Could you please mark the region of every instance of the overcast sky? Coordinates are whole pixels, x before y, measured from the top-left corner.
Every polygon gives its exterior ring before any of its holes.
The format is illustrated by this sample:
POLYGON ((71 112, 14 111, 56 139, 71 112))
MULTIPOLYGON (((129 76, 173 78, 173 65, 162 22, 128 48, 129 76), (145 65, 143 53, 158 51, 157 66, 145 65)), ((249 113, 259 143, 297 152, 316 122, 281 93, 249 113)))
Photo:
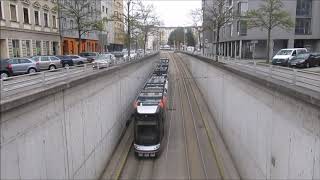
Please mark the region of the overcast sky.
POLYGON ((166 26, 179 26, 192 25, 192 21, 190 17, 190 12, 192 9, 201 8, 201 0, 143 0, 148 3, 152 3, 154 6, 158 15, 159 15, 160 19, 164 24, 166 26))

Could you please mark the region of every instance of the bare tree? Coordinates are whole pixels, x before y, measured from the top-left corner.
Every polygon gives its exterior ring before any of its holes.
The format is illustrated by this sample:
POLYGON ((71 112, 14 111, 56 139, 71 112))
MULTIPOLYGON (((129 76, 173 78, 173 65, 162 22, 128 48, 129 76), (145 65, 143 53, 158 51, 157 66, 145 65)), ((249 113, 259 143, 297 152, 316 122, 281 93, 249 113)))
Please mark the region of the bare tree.
POLYGON ((101 15, 100 8, 99 11, 96 7, 96 1, 90 0, 60 0, 58 1, 58 5, 57 7, 59 11, 59 14, 64 18, 71 20, 74 24, 68 26, 68 27, 62 30, 67 31, 76 31, 78 36, 78 53, 80 53, 81 49, 81 40, 83 35, 90 32, 97 31, 101 31, 101 28, 103 28, 103 23, 109 20, 105 19, 107 18, 101 19, 100 13, 101 15))
POLYGON ((231 22, 231 21, 234 16, 232 7, 229 8, 229 7, 227 3, 229 2, 225 0, 214 0, 209 2, 213 4, 207 4, 203 9, 203 29, 204 31, 208 31, 215 32, 215 36, 216 44, 215 48, 216 52, 216 61, 218 61, 219 50, 220 36, 220 31, 222 27, 231 22))
POLYGON ((128 52, 128 57, 130 57, 131 49, 132 32, 135 31, 137 22, 138 14, 136 13, 137 5, 138 4, 140 3, 140 0, 124 0, 124 15, 123 13, 120 17, 116 17, 117 21, 119 21, 123 22, 125 27, 126 27, 127 33, 127 37, 126 37, 128 52))
POLYGON ((192 9, 190 13, 192 21, 194 25, 196 28, 196 30, 198 35, 199 47, 201 52, 201 49, 203 49, 203 53, 204 53, 203 42, 201 40, 201 33, 203 33, 204 29, 202 26, 203 20, 203 13, 202 9, 194 9, 193 11, 192 9))
POLYGON ((271 47, 270 48, 271 40, 271 33, 274 28, 278 27, 278 28, 286 30, 290 30, 294 25, 288 12, 283 10, 283 4, 281 0, 263 0, 263 2, 258 9, 248 11, 247 13, 248 25, 249 28, 259 28, 262 30, 267 30, 267 64, 268 62, 269 64, 271 47))
POLYGON ((138 4, 138 8, 136 12, 136 17, 138 17, 137 22, 138 27, 143 35, 143 44, 144 54, 146 50, 146 45, 148 38, 149 35, 155 35, 157 32, 155 27, 160 25, 160 22, 155 14, 154 6, 152 5, 145 5, 145 4, 141 2, 138 4))

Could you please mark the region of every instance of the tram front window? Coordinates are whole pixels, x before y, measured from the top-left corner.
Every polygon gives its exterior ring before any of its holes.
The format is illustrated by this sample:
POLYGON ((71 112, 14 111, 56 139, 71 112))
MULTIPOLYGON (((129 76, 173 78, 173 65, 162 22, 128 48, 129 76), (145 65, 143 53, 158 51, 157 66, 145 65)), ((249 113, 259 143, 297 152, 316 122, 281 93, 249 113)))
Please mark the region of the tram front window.
POLYGON ((135 143, 141 145, 147 146, 150 145, 154 145, 159 143, 159 134, 160 136, 157 125, 137 125, 136 130, 136 136, 135 143))

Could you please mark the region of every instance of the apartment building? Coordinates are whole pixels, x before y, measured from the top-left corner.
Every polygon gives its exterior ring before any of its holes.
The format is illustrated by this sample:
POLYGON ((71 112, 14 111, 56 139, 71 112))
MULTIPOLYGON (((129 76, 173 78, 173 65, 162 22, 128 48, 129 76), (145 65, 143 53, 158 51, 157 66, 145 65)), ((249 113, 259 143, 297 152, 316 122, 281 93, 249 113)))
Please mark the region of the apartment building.
POLYGON ((5 0, 7 1, 0 0, 0 29, 1 33, 0 40, 0 58, 21 57, 39 55, 56 55, 60 54, 60 43, 58 14, 55 8, 56 0, 5 0))
MULTIPOLYGON (((61 30, 60 32, 63 39, 62 42, 63 54, 78 54, 82 52, 100 52, 99 39, 99 32, 95 31, 89 31, 81 35, 80 50, 78 47, 78 36, 76 18, 68 15, 61 11, 61 17, 60 26, 61 30)), ((59 0, 61 5, 69 6, 68 9, 72 9, 69 7, 80 8, 84 10, 80 12, 86 15, 87 20, 89 20, 85 22, 95 21, 101 17, 99 12, 101 7, 100 0, 89 0, 85 1, 69 0, 59 0)))
POLYGON ((124 26, 123 5, 123 0, 113 0, 113 9, 114 17, 119 20, 117 21, 113 21, 113 29, 114 27, 113 34, 113 43, 110 43, 109 50, 112 51, 119 51, 123 49, 125 37, 124 30, 124 26))
MULTIPOLYGON (((267 57, 267 32, 260 29, 261 28, 248 29, 246 21, 243 17, 248 10, 254 9, 258 9, 263 0, 227 0, 225 9, 232 9, 233 12, 239 16, 233 18, 231 22, 227 24, 221 29, 220 36, 219 51, 221 55, 234 57, 247 58, 260 58, 262 59, 267 57)), ((320 18, 320 1, 316 0, 283 0, 283 9, 289 13, 295 25, 292 29, 288 31, 277 28, 273 30, 271 37, 272 41, 271 46, 272 50, 271 55, 273 55, 283 48, 297 48, 303 47, 307 48, 311 51, 316 51, 320 52, 320 21, 317 19, 320 18)), ((215 53, 215 48, 216 44, 215 37, 215 32, 206 31, 204 34, 204 38, 208 43, 206 50, 207 54, 211 52, 215 53)), ((210 7, 210 2, 215 0, 202 0, 203 8, 210 7)), ((204 17, 204 23, 206 23, 206 17, 204 17)))
POLYGON ((114 1, 108 1, 103 0, 99 1, 101 9, 101 18, 107 18, 109 21, 104 24, 104 30, 100 32, 99 33, 99 43, 102 52, 108 52, 109 49, 112 49, 111 44, 114 44, 114 23, 110 20, 112 20, 113 16, 113 7, 114 1))

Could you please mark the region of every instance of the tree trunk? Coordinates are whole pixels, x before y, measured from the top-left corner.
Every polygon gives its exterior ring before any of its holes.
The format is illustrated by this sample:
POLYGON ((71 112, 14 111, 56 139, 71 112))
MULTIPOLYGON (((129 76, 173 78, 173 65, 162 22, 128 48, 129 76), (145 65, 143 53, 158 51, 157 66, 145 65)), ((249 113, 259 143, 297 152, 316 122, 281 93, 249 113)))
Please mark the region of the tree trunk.
POLYGON ((215 46, 216 52, 215 59, 218 63, 219 49, 220 35, 220 27, 217 28, 216 43, 216 48, 215 46))
POLYGON ((144 41, 144 53, 145 55, 146 48, 147 38, 147 34, 145 34, 144 41))
POLYGON ((201 47, 202 49, 201 44, 201 40, 200 31, 198 31, 199 45, 200 53, 201 51, 201 47))
POLYGON ((130 0, 129 0, 127 4, 128 8, 127 6, 127 21, 128 25, 127 27, 128 29, 127 28, 128 40, 128 56, 130 59, 130 55, 131 41, 130 26, 130 0))
POLYGON ((82 53, 81 52, 81 48, 80 50, 81 46, 81 30, 78 30, 78 54, 82 53))
POLYGON ((271 30, 269 27, 268 31, 267 44, 267 58, 266 63, 269 64, 270 60, 270 52, 271 38, 271 30))

